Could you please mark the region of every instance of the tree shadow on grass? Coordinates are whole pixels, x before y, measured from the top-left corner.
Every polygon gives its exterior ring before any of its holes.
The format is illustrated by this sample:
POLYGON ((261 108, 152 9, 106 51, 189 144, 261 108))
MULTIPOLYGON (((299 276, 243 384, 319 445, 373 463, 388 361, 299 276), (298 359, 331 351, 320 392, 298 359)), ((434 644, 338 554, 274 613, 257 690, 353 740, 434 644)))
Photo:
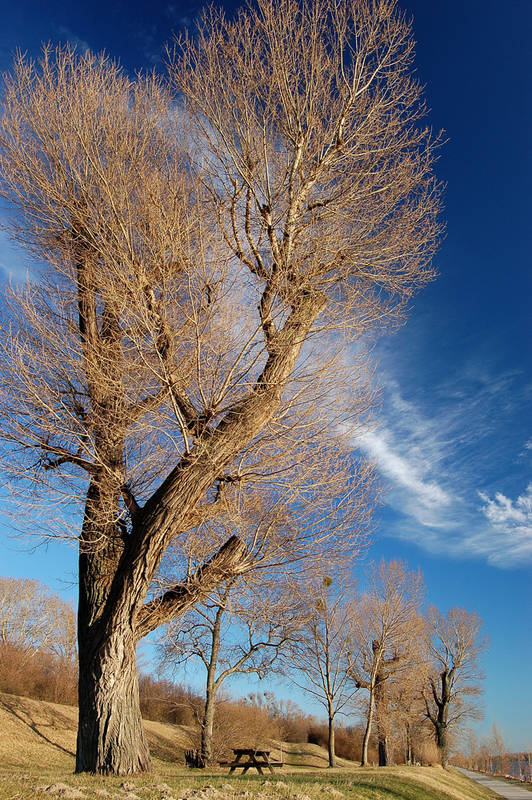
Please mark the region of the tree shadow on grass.
POLYGON ((32 719, 27 709, 22 710, 22 704, 17 704, 15 700, 8 701, 4 697, 0 699, 0 706, 10 713, 29 728, 37 735, 49 744, 64 753, 71 756, 75 757, 75 753, 50 739, 37 727, 37 723, 32 719))
POLYGON ((405 787, 398 786, 388 787, 381 785, 383 784, 369 778, 360 777, 357 775, 356 780, 353 781, 352 786, 357 788, 378 789, 379 794, 378 796, 383 798, 388 796, 397 800, 412 800, 412 798, 423 798, 423 800, 437 800, 442 794, 436 794, 430 789, 416 785, 411 784, 405 787))

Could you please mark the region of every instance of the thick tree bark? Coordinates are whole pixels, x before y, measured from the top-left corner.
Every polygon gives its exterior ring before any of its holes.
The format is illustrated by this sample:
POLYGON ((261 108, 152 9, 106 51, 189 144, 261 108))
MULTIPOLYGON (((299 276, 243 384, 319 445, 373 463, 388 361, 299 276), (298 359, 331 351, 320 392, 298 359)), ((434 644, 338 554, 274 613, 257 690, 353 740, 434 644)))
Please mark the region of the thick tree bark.
POLYGON ((150 755, 141 720, 135 646, 135 640, 130 631, 125 637, 122 631, 118 631, 94 649, 87 646, 80 647, 79 680, 79 719, 77 745, 76 771, 121 775, 151 770, 150 755))
POLYGON ((98 524, 117 500, 111 488, 102 486, 101 477, 95 477, 88 490, 79 559, 78 648, 79 668, 78 696, 79 712, 76 765, 76 772, 85 771, 106 774, 127 774, 149 770, 151 766, 149 752, 142 726, 140 711, 136 654, 137 639, 133 626, 132 604, 125 598, 116 599, 117 586, 120 582, 120 564, 125 548, 124 538, 114 522, 98 524), (100 540, 100 548, 94 545, 100 540))

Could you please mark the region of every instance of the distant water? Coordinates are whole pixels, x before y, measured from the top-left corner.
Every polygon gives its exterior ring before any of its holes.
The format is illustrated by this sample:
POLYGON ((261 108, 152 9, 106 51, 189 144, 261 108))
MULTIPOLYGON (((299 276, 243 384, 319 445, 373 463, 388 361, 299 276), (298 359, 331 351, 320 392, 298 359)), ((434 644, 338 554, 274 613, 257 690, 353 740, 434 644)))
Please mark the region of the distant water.
MULTIPOLYGON (((505 756, 503 764, 503 773, 519 780, 532 782, 532 772, 531 753, 521 753, 519 754, 512 754, 505 756)), ((498 758, 493 758, 491 772, 501 772, 500 766, 498 758)))

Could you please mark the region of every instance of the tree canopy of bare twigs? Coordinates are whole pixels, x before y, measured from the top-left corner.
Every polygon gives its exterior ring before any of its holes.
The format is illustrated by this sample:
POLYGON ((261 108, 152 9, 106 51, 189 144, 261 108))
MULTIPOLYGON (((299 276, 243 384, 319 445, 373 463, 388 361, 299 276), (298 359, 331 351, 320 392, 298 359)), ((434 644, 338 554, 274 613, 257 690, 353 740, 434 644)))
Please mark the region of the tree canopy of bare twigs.
POLYGON ((369 331, 399 318, 415 290, 432 278, 431 260, 438 237, 439 191, 432 174, 435 141, 421 122, 424 112, 419 85, 411 76, 413 46, 410 28, 391 0, 340 0, 336 3, 261 0, 229 22, 215 10, 206 14, 196 37, 176 43, 167 81, 150 75, 131 80, 108 57, 46 50, 38 65, 21 56, 4 81, 0 122, 0 192, 11 209, 11 232, 43 266, 39 279, 6 291, 1 340, 2 397, 0 410, 6 462, 19 486, 37 495, 72 501, 68 521, 81 501, 83 519, 78 529, 80 586, 78 627, 80 677, 77 770, 124 773, 148 769, 151 762, 141 726, 134 652, 137 640, 207 595, 219 583, 250 568, 272 528, 255 528, 251 537, 206 541, 201 525, 221 514, 238 517, 250 498, 263 492, 285 523, 276 558, 286 564, 334 545, 347 553, 367 527, 372 498, 370 469, 345 455, 340 486, 332 453, 346 451, 336 434, 345 419, 359 421, 372 403, 363 379, 363 363, 352 363, 343 343, 355 338, 359 354, 369 331), (193 540, 207 559, 163 594, 145 599, 169 544, 188 551, 193 540))
POLYGON ((0 577, 0 644, 13 645, 31 653, 39 651, 52 654, 69 662, 75 661, 76 651, 75 612, 71 606, 49 591, 48 587, 36 580, 22 578, 0 577))
POLYGON ((189 663, 201 663, 205 669, 205 700, 200 720, 201 734, 200 755, 203 764, 210 764, 221 747, 226 747, 227 743, 214 741, 214 726, 217 696, 222 685, 234 675, 254 673, 261 679, 271 671, 280 653, 297 631, 301 609, 289 586, 280 582, 278 578, 255 572, 244 576, 230 579, 213 591, 208 599, 187 612, 185 616, 169 624, 161 644, 161 664, 165 669, 183 667, 189 663))
POLYGON ((376 717, 379 758, 379 766, 386 766, 392 760, 388 741, 390 714, 388 706, 388 690, 390 682, 400 680, 401 674, 409 674, 423 659, 424 627, 421 615, 421 606, 424 590, 421 573, 408 570, 407 565, 399 560, 383 561, 371 568, 368 590, 354 601, 351 608, 351 627, 353 647, 349 671, 357 687, 368 691, 368 709, 362 754, 362 765, 366 766, 368 762, 368 746, 374 718, 376 717))
POLYGON ((293 682, 325 708, 328 722, 328 757, 329 767, 335 767, 335 718, 339 713, 346 712, 352 702, 356 690, 349 676, 350 653, 352 646, 349 622, 349 611, 346 604, 345 589, 338 581, 336 586, 328 575, 307 588, 307 609, 300 622, 300 629, 289 639, 285 658, 286 672, 293 682))
POLYGON ((434 666, 427 688, 424 693, 426 716, 433 726, 435 738, 443 766, 447 766, 449 754, 450 734, 460 723, 472 718, 480 718, 482 714, 477 700, 481 692, 479 682, 483 676, 478 660, 487 645, 487 640, 481 636, 482 621, 475 612, 471 613, 464 609, 456 607, 443 614, 432 606, 427 612, 431 641, 430 650, 434 666))

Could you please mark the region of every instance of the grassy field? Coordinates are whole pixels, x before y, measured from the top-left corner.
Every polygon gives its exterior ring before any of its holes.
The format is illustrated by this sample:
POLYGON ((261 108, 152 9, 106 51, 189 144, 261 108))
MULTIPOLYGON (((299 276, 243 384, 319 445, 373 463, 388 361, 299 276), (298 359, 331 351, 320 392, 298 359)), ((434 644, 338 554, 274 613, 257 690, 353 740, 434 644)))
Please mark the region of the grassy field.
POLYGON ((364 800, 487 800, 496 796, 454 772, 431 767, 399 767, 362 769, 348 762, 332 770, 326 769, 325 752, 315 745, 290 745, 282 749, 286 766, 270 777, 252 774, 228 776, 226 770, 187 770, 182 765, 182 751, 191 743, 191 730, 150 722, 145 722, 154 760, 153 774, 129 778, 102 777, 73 774, 76 719, 76 709, 0 693, 0 800, 21 800, 25 798, 79 800, 229 800, 336 800, 356 798, 364 800))

